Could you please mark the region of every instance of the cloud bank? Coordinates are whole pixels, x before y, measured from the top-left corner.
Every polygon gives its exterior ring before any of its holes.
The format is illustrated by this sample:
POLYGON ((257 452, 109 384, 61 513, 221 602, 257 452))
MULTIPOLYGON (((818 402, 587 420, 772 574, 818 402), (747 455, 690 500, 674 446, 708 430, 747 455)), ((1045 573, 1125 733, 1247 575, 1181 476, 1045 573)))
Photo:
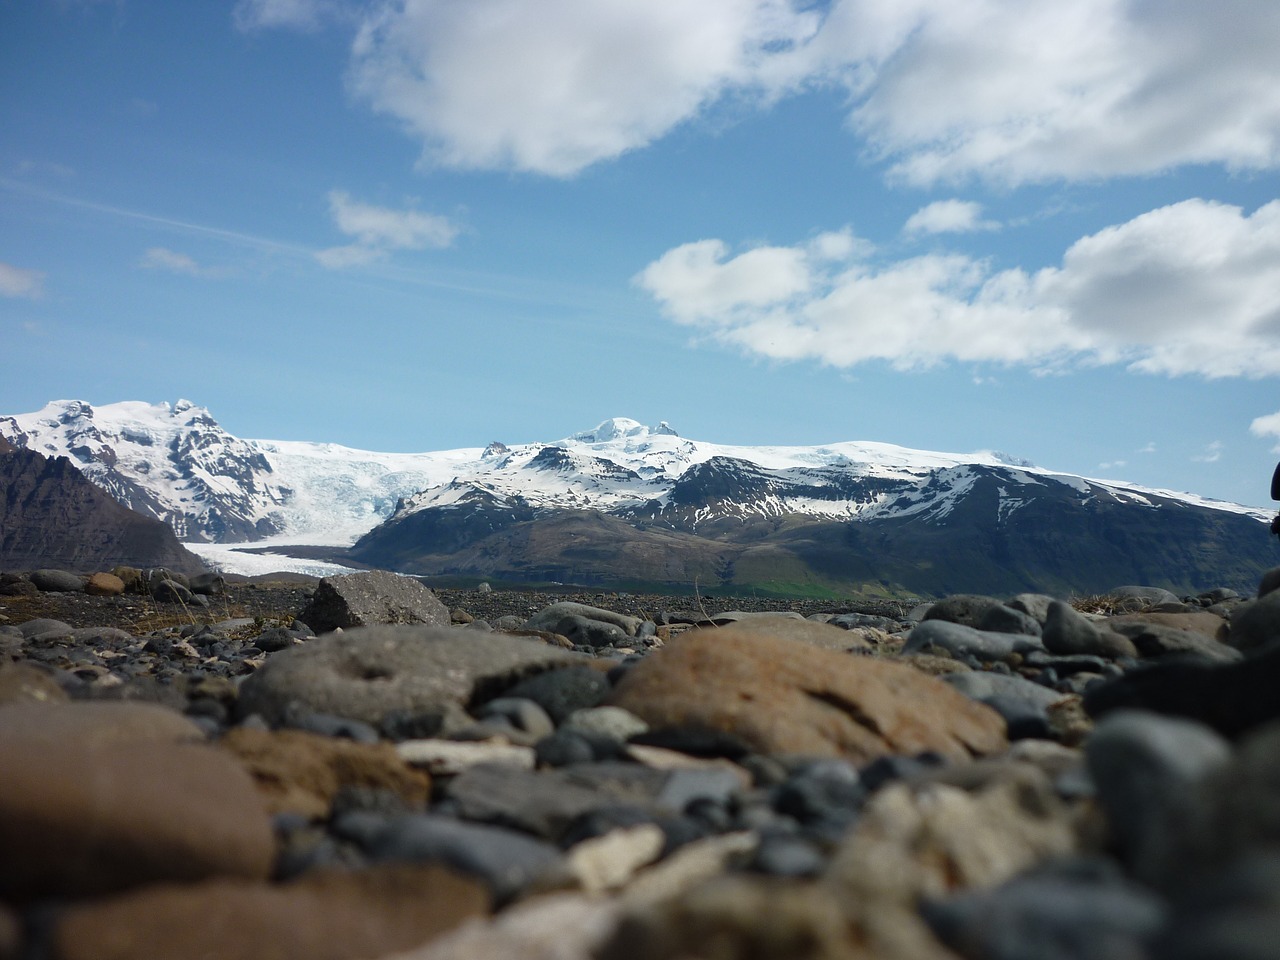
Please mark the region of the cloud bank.
MULTIPOLYGON (((366 10, 354 45, 349 82, 359 98, 400 121, 423 145, 425 162, 456 168, 515 169, 562 177, 644 146, 727 99, 768 105, 795 92, 826 86, 848 94, 848 121, 870 155, 887 163, 891 177, 922 186, 981 177, 1006 184, 1151 173, 1186 164, 1217 163, 1241 170, 1275 169, 1280 157, 1280 5, 1252 0, 1133 2, 1126 0, 834 0, 826 8, 785 0, 538 0, 396 0, 366 10)), ((306 22, 321 5, 314 0, 242 0, 237 15, 265 23, 306 22)))
POLYGON ((935 254, 882 263, 871 246, 843 232, 793 247, 759 247, 734 255, 721 240, 702 240, 670 249, 634 278, 672 320, 704 330, 715 339, 765 357, 783 360, 814 359, 841 368, 879 359, 901 369, 923 368, 949 361, 988 362, 1046 369, 1073 364, 1127 364, 1131 369, 1157 374, 1257 377, 1280 374, 1280 200, 1247 214, 1237 207, 1195 199, 1160 208, 1076 241, 1064 254, 1060 265, 1029 273, 1019 269, 993 271, 985 261, 958 254, 935 254))
POLYGON ((413 210, 396 210, 355 201, 347 193, 335 190, 329 193, 330 212, 338 229, 356 240, 352 244, 326 249, 316 253, 316 257, 325 267, 340 268, 368 263, 383 258, 393 251, 403 249, 445 248, 451 245, 460 229, 445 217, 413 210))

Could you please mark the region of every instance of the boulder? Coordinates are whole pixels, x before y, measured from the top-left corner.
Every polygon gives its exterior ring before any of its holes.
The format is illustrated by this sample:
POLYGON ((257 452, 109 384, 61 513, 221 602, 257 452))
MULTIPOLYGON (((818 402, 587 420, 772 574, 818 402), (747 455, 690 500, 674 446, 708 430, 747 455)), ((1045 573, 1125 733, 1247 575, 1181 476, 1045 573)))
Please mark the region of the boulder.
POLYGON ((924 651, 929 645, 944 649, 957 656, 970 656, 983 661, 1003 660, 1016 653, 1021 654, 1046 650, 1040 637, 1023 634, 985 632, 957 622, 939 619, 926 619, 912 629, 902 650, 903 655, 924 651))
POLYGON ((122 594, 125 589, 125 584, 122 579, 112 574, 99 572, 90 576, 84 588, 86 593, 97 596, 114 596, 122 594))
POLYGON ((243 682, 236 706, 241 717, 257 712, 274 724, 282 724, 291 705, 312 712, 326 713, 379 725, 390 713, 456 715, 483 691, 501 692, 525 676, 579 660, 579 656, 532 639, 420 625, 363 627, 325 636, 273 654, 262 667, 243 682))
POLYGON ((394 796, 409 810, 425 808, 430 796, 431 777, 405 763, 391 744, 366 744, 294 730, 273 732, 238 726, 229 732, 218 744, 237 758, 252 775, 270 813, 293 812, 318 821, 330 816, 334 798, 342 788, 357 787, 378 790, 394 796))
POLYGON ((338 629, 380 624, 430 624, 447 627, 451 622, 448 610, 431 591, 416 580, 384 571, 377 570, 324 578, 320 580, 310 601, 298 616, 319 634, 338 629))
POLYGON ((30 572, 29 579, 41 592, 84 592, 85 582, 83 578, 77 574, 62 570, 50 569, 41 569, 30 572))
POLYGON ((1280 639, 1280 590, 1273 590, 1256 599, 1240 605, 1232 615, 1228 640, 1231 646, 1242 651, 1252 651, 1271 644, 1280 639))
POLYGON ((682 729, 731 735, 759 752, 839 756, 864 764, 884 755, 932 750, 959 760, 1005 747, 1004 724, 998 714, 911 667, 870 657, 854 657, 754 631, 728 627, 693 631, 674 639, 630 669, 615 690, 609 704, 625 708, 649 724, 653 730, 682 729))
POLYGON ((223 960, 362 960, 415 948, 488 911, 488 896, 479 884, 433 866, 386 865, 359 871, 312 871, 291 884, 271 885, 224 880, 185 886, 159 886, 124 896, 73 907, 62 914, 53 933, 52 960, 200 960, 215 956, 223 960))

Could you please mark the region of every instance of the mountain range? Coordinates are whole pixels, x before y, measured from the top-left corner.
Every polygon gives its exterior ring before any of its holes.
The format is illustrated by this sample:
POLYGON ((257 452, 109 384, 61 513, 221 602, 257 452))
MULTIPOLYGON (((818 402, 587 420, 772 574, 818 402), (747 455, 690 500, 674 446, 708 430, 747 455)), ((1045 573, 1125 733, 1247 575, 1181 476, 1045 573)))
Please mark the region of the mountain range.
POLYGON ((0 417, 0 434, 19 447, 68 459, 118 501, 169 523, 187 542, 255 543, 288 553, 287 544, 322 545, 331 559, 431 576, 684 590, 842 595, 1048 592, 1092 594, 1123 583, 1148 583, 1186 592, 1219 585, 1251 590, 1278 555, 1259 510, 1184 494, 1063 474, 999 453, 949 454, 866 441, 806 447, 730 446, 683 438, 665 422, 654 428, 620 417, 559 440, 411 454, 378 453, 319 443, 239 439, 226 432, 206 410, 184 400, 172 405, 129 402, 94 407, 82 401, 57 401, 34 413, 0 417))

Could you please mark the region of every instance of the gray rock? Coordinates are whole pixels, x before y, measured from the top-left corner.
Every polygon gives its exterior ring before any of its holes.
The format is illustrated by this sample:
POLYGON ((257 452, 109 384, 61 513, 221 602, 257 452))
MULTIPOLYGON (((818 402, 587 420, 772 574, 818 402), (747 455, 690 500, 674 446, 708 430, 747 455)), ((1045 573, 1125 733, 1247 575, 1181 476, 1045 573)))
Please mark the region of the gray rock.
POLYGON ((1048 595, 1033 593, 1024 593, 1017 595, 1009 601, 1007 605, 1015 610, 1019 610, 1031 616, 1042 626, 1046 620, 1049 606, 1056 599, 1048 595))
POLYGON ((1135 656, 1137 651, 1132 645, 1109 629, 1103 629, 1082 615, 1068 604, 1056 600, 1049 603, 1043 633, 1044 646, 1052 653, 1060 655, 1093 655, 1114 658, 1121 656, 1135 656))
POLYGON ((606 676, 598 670, 584 666, 567 666, 542 672, 521 681, 505 692, 505 696, 529 699, 541 706, 556 724, 561 724, 572 712, 597 706, 610 691, 610 685, 606 676))
POLYGON ((1005 605, 1000 605, 987 610, 977 625, 977 629, 986 632, 1020 634, 1032 636, 1040 636, 1042 632, 1042 625, 1037 619, 1028 613, 1005 605))
POLYGON ((352 718, 378 725, 390 713, 409 716, 459 712, 484 690, 502 689, 522 677, 563 664, 576 662, 578 656, 534 640, 497 634, 472 633, 421 625, 365 627, 323 637, 276 653, 241 685, 237 706, 241 718, 257 712, 273 723, 281 722, 290 703, 297 702, 306 710, 352 718))
POLYGON ((1210 775, 1224 768, 1231 757, 1230 744, 1212 730, 1196 722, 1139 711, 1119 711, 1099 721, 1085 746, 1086 763, 1096 786, 1098 802, 1106 817, 1112 842, 1136 878, 1158 889, 1165 889, 1185 878, 1187 853, 1194 824, 1205 822, 1206 813, 1201 786, 1210 775))
POLYGON ((1124 622, 1118 620, 1111 624, 1112 629, 1129 638, 1143 658, 1156 658, 1169 655, 1194 655, 1211 661, 1228 662, 1240 660, 1243 656, 1239 650, 1199 633, 1155 623, 1124 622))
POLYGON ((647 732, 649 725, 628 711, 618 707, 608 706, 599 706, 579 710, 568 716, 562 725, 562 729, 604 736, 619 742, 624 742, 630 737, 647 732))
POLYGON ((538 627, 533 625, 538 618, 526 622, 521 629, 527 630, 538 629, 558 634, 565 637, 576 645, 592 647, 607 647, 625 644, 630 639, 624 630, 617 625, 598 621, 574 614, 562 614, 552 621, 544 620, 540 622, 550 625, 538 627))
POLYGON ((1138 585, 1124 585, 1110 589, 1106 592, 1107 596, 1123 600, 1127 599, 1140 601, 1147 606, 1152 606, 1163 603, 1180 604, 1180 598, 1168 590, 1158 587, 1138 585))
POLYGON ((1274 567, 1265 572, 1260 580, 1257 596, 1260 598, 1271 593, 1280 587, 1280 567, 1274 567))
POLYGON ((523 629, 555 632, 567 636, 571 635, 556 628, 563 619, 576 617, 602 624, 608 624, 618 628, 628 637, 635 637, 642 621, 638 618, 583 604, 565 601, 553 604, 545 608, 524 623, 523 629))
POLYGON ((1021 677, 982 671, 968 671, 959 673, 947 674, 939 678, 972 699, 983 703, 996 698, 1022 703, 1047 717, 1047 707, 1064 698, 1064 694, 1021 677))
POLYGON ((858 613, 848 613, 830 617, 826 622, 830 624, 847 630, 862 627, 872 627, 890 633, 902 632, 903 626, 901 622, 887 617, 858 613))
POLYGON ((29 579, 41 592, 84 592, 85 581, 78 575, 67 571, 50 569, 41 569, 30 572, 29 579))
POLYGON ((1274 590, 1238 606, 1231 618, 1228 642, 1232 647, 1242 651, 1258 649, 1280 638, 1280 590, 1274 590))
POLYGON ((969 655, 985 661, 1003 660, 1014 653, 1027 653, 1046 649, 1039 638, 1020 634, 994 633, 981 631, 952 621, 930 618, 923 621, 912 629, 902 650, 903 655, 918 652, 931 645, 940 647, 958 655, 969 655))
POLYGON ((555 729, 555 724, 545 710, 537 703, 526 698, 516 697, 503 697, 487 702, 476 711, 476 716, 481 719, 498 718, 506 721, 514 728, 537 738, 550 735, 555 729))
POLYGON ((1152 944, 1148 956, 1162 960, 1274 960, 1280 957, 1280 856, 1271 852, 1243 858, 1206 883, 1200 884, 1180 902, 1171 922, 1152 944))
POLYGON ((713 624, 721 626, 761 618, 777 618, 801 620, 806 619, 800 614, 793 611, 749 611, 732 610, 717 613, 707 618, 700 618, 697 622, 705 624, 713 624))
POLYGON ((430 624, 447 627, 451 622, 449 611, 436 597, 434 593, 415 580, 384 571, 371 571, 361 573, 322 578, 307 606, 299 613, 299 617, 320 633, 359 626, 379 624, 430 624))
POLYGON ((563 858, 557 847, 523 833, 497 826, 461 822, 451 818, 427 814, 396 817, 389 822, 376 824, 363 839, 366 853, 376 861, 406 861, 440 863, 483 880, 499 901, 507 901, 541 877, 558 875, 563 869, 563 858))
POLYGON ((18 626, 21 636, 27 640, 50 641, 71 638, 74 631, 72 627, 64 622, 48 618, 37 618, 23 623, 18 626))
POLYGON ((1168 911, 1158 896, 1124 878, 1110 862, 1073 860, 1043 867, 1016 877, 992 889, 972 891, 944 901, 927 902, 921 912, 941 941, 964 956, 998 960, 1132 960, 1148 956, 1144 945, 1163 928, 1168 911))
POLYGON ((220 596, 224 594, 226 585, 225 579, 221 574, 213 573, 204 573, 190 577, 190 588, 193 593, 210 596, 220 596))
POLYGON ((940 620, 962 624, 976 629, 982 620, 990 610, 1004 605, 994 597, 980 595, 958 594, 950 596, 931 605, 922 617, 923 621, 940 620))
POLYGON ((151 589, 152 598, 160 602, 181 603, 191 605, 194 596, 188 588, 181 584, 168 579, 162 579, 153 582, 151 589))

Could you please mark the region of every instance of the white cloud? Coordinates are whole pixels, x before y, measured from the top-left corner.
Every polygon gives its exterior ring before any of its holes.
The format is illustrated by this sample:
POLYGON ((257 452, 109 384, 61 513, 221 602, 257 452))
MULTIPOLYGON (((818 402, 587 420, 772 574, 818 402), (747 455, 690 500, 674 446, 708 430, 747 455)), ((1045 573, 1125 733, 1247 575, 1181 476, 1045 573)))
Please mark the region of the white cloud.
POLYGON ((154 247, 147 250, 139 262, 139 266, 148 269, 159 269, 171 272, 195 276, 204 275, 204 271, 191 256, 160 247, 154 247))
POLYGON ((367 263, 379 259, 398 249, 444 248, 450 246, 459 232, 459 228, 445 217, 413 210, 396 210, 355 201, 343 191, 333 191, 329 193, 330 211, 339 230, 356 241, 352 244, 319 251, 315 256, 324 265, 333 269, 367 263))
POLYGON ((44 273, 31 269, 19 267, 0 261, 0 295, 15 298, 39 299, 43 294, 44 273))
POLYGON ((813 33, 819 22, 817 15, 796 12, 788 0, 537 0, 401 0, 370 13, 356 38, 351 76, 352 87, 378 110, 398 118, 423 141, 426 161, 452 167, 513 168, 564 177, 653 141, 728 92, 758 93, 764 80, 763 63, 813 33))
MULTIPOLYGON (((1250 432, 1257 436, 1280 438, 1280 411, 1272 414, 1257 417, 1251 422, 1250 432)), ((1277 445, 1274 450, 1280 453, 1280 445, 1277 445)))
POLYGON ((1145 454, 1154 454, 1157 450, 1157 446, 1154 441, 1150 441, 1137 451, 1137 452, 1145 454))
POLYGON ((936 254, 880 263, 866 243, 850 243, 848 257, 835 262, 816 257, 812 244, 789 247, 759 247, 734 256, 721 240, 702 240, 669 250, 635 277, 674 321, 707 329, 717 339, 775 359, 817 359, 837 367, 879 359, 905 370, 952 360, 1027 365, 1041 369, 1072 363, 1127 363, 1134 370, 1172 375, 1263 376, 1280 374, 1280 200, 1245 215, 1240 208, 1191 199, 1153 211, 1076 241, 1064 254, 1061 265, 1029 274, 1017 269, 994 272, 986 262, 959 255, 936 254))
MULTIPOLYGON (((1133 2, 1122 0, 834 0, 827 8, 788 0, 477 0, 398 0, 366 9, 353 49, 351 84, 374 108, 397 118, 423 143, 426 161, 453 167, 511 168, 563 176, 650 143, 728 96, 769 105, 779 98, 813 86, 837 86, 850 95, 850 125, 898 177, 920 185, 979 176, 1008 183, 1150 173, 1185 164, 1220 163, 1236 169, 1275 169, 1280 157, 1280 5, 1259 0, 1133 2)), ((315 21, 320 0, 240 0, 237 16, 254 24, 315 21)))
POLYGON ((305 30, 316 30, 325 21, 340 13, 342 6, 335 0, 239 0, 233 11, 233 21, 238 29, 246 32, 260 29, 279 28, 289 28, 305 30))
POLYGON ((1220 441, 1215 440, 1207 445, 1205 449, 1199 454, 1191 456, 1191 460, 1195 462, 1212 463, 1217 462, 1221 459, 1224 444, 1220 441))
POLYGON ((931 203, 919 210, 908 219, 903 229, 906 234, 927 234, 960 233, 999 229, 999 223, 982 219, 982 205, 976 202, 950 199, 931 203))

